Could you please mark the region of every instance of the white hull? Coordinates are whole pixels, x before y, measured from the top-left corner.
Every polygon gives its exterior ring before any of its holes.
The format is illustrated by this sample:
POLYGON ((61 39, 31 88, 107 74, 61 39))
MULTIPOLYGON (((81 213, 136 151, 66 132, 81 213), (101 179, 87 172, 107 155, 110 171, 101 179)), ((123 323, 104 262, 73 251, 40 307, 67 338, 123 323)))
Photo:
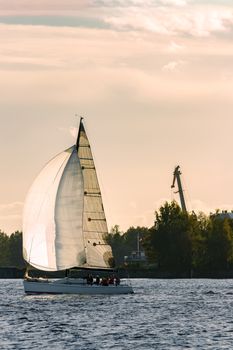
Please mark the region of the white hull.
POLYGON ((73 280, 69 279, 61 279, 63 280, 49 281, 45 280, 31 281, 25 280, 23 281, 25 293, 30 294, 71 294, 94 295, 103 295, 126 294, 130 294, 134 293, 131 286, 126 284, 122 284, 117 286, 113 285, 104 286, 100 285, 89 285, 85 283, 77 282, 73 280))

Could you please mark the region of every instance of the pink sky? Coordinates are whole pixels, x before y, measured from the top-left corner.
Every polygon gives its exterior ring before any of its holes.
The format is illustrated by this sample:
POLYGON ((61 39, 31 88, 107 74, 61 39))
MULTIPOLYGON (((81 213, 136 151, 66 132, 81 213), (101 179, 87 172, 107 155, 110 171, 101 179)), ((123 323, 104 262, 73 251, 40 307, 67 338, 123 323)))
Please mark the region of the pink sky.
POLYGON ((74 114, 84 115, 97 164, 109 226, 117 224, 124 230, 133 225, 153 225, 154 210, 167 199, 174 198, 170 190, 173 168, 178 164, 182 166, 189 209, 209 211, 217 208, 233 209, 233 192, 232 188, 233 167, 231 159, 233 119, 232 115, 233 51, 232 41, 233 31, 233 10, 228 1, 200 1, 166 0, 129 1, 127 7, 123 1, 78 1, 64 1, 32 1, 0 1, 1 14, 0 19, 0 83, 1 99, 0 110, 2 146, 0 150, 3 167, 1 173, 0 228, 8 232, 21 228, 22 205, 28 188, 40 169, 52 157, 74 142, 69 129, 77 126, 74 114), (29 17, 33 15, 44 15, 39 18, 29 17))

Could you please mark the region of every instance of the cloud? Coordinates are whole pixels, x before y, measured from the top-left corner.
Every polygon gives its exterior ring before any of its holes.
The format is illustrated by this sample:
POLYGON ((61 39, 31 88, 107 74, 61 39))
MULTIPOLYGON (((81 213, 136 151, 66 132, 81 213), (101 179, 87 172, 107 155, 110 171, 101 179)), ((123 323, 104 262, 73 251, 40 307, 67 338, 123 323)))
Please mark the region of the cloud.
POLYGON ((57 128, 58 130, 63 132, 67 134, 69 133, 75 141, 76 141, 78 133, 78 129, 79 128, 75 127, 72 126, 68 129, 64 127, 59 127, 57 128))
POLYGON ((22 229, 22 219, 23 203, 21 202, 12 202, 14 203, 2 204, 0 206, 0 229, 4 232, 5 232, 9 234, 22 229))
POLYGON ((160 207, 164 205, 164 203, 168 202, 169 203, 171 202, 171 198, 163 197, 161 198, 160 198, 155 202, 153 204, 153 209, 154 207, 156 211, 158 211, 160 207))
POLYGON ((176 53, 181 51, 185 48, 184 46, 177 43, 173 41, 171 41, 169 45, 168 50, 173 53, 176 53))
POLYGON ((179 39, 164 38, 160 34, 140 32, 140 33, 80 28, 33 27, 0 25, 0 60, 2 101, 6 104, 12 102, 12 95, 16 104, 28 103, 26 95, 30 96, 30 103, 34 104, 57 103, 74 106, 74 112, 80 104, 110 103, 117 99, 135 98, 136 101, 159 103, 167 99, 179 101, 199 96, 203 99, 209 96, 223 96, 232 100, 230 72, 232 67, 230 56, 233 55, 233 47, 228 40, 217 37, 207 42, 201 38, 186 37, 179 39), (174 53, 168 50, 169 45, 178 52, 173 58, 174 53), (224 69, 219 70, 220 64, 224 69), (180 49, 181 45, 185 50, 180 49))
MULTIPOLYGON (((122 213, 119 218, 119 219, 122 223, 122 227, 123 231, 125 231, 131 226, 135 227, 139 226, 148 227, 152 227, 154 223, 154 210, 152 209, 145 209, 140 211, 138 207, 136 208, 130 208, 134 211, 130 213, 128 212, 126 217, 122 213)), ((114 225, 109 225, 112 226, 114 225)))
POLYGON ((21 16, 0 16, 0 23, 4 24, 13 25, 37 26, 61 27, 74 27, 79 28, 77 27, 98 28, 108 28, 109 24, 105 23, 103 20, 96 18, 84 16, 85 17, 70 15, 49 15, 51 16, 45 15, 35 15, 25 16, 19 15, 21 16))
POLYGON ((71 127, 70 126, 69 131, 72 137, 76 140, 77 138, 78 132, 78 128, 76 127, 71 127))
POLYGON ((153 211, 145 211, 147 212, 140 214, 142 215, 132 216, 131 219, 132 225, 130 226, 138 227, 136 226, 145 227, 152 227, 154 223, 154 215, 153 211))
POLYGON ((220 204, 216 206, 210 205, 209 204, 198 199, 195 199, 191 201, 191 206, 190 210, 192 210, 196 212, 196 213, 201 212, 205 213, 207 215, 211 213, 214 213, 216 210, 225 211, 231 212, 233 209, 233 204, 229 204, 223 203, 224 204, 218 203, 220 204))
POLYGON ((180 72, 180 68, 187 62, 180 60, 178 61, 174 61, 170 62, 162 67, 162 71, 165 72, 172 72, 170 73, 176 72, 180 72))
POLYGON ((5 0, 0 0, 1 14, 8 13, 14 13, 18 14, 23 13, 34 13, 32 12, 41 13, 46 13, 69 10, 72 11, 76 11, 81 10, 85 8, 90 4, 90 0, 78 0, 80 1, 72 0, 42 0, 38 1, 24 0, 10 0, 6 2, 5 0))
POLYGON ((216 9, 215 7, 199 6, 195 7, 190 5, 180 8, 175 8, 171 11, 168 6, 155 8, 151 7, 134 7, 127 11, 121 8, 116 9, 115 13, 108 13, 103 19, 108 23, 116 30, 122 30, 127 31, 131 30, 140 31, 145 31, 170 36, 178 36, 190 35, 196 37, 207 37, 212 34, 221 33, 228 33, 231 29, 233 22, 233 13, 231 8, 225 7, 216 9))
MULTIPOLYGON (((142 226, 149 227, 153 226, 155 219, 155 211, 159 211, 160 207, 164 206, 165 202, 171 203, 171 198, 162 197, 152 204, 151 207, 153 209, 141 209, 141 213, 137 205, 137 213, 132 212, 127 214, 127 219, 130 219, 130 226, 142 226)), ((216 209, 221 208, 221 210, 225 210, 230 211, 233 209, 233 205, 227 204, 220 205, 217 207, 213 207, 207 203, 198 199, 194 199, 190 204, 187 200, 187 208, 189 212, 193 211, 197 214, 199 213, 203 213, 207 215, 216 211, 216 209)), ((128 222, 122 213, 120 220, 124 222, 124 219, 127 223, 123 224, 123 230, 128 230, 129 226, 128 222)), ((179 205, 179 199, 177 199, 177 204, 179 205)), ((132 209, 135 209, 132 205, 132 209)))
POLYGON ((211 4, 196 4, 182 0, 148 0, 142 1, 132 0, 126 2, 122 0, 114 1, 95 1, 91 0, 75 1, 70 0, 66 1, 62 0, 56 2, 43 0, 38 2, 13 0, 7 2, 0 0, 1 15, 0 20, 1 23, 29 25, 44 26, 58 26, 95 28, 119 31, 126 31, 147 32, 160 34, 168 36, 183 36, 190 35, 196 37, 205 37, 219 33, 227 33, 232 32, 233 26, 233 14, 232 9, 229 5, 211 4))
POLYGON ((145 1, 139 0, 126 0, 128 1, 122 0, 94 0, 90 3, 98 7, 120 7, 125 8, 130 7, 152 7, 169 6, 184 6, 188 3, 187 2, 186 0, 143 0, 145 1))
POLYGON ((210 208, 212 207, 208 204, 199 199, 194 199, 189 203, 189 207, 188 209, 193 211, 197 213, 202 212, 208 215, 210 212, 214 212, 215 211, 214 208, 210 208))
MULTIPOLYGON (((232 205, 228 204, 220 204, 216 207, 214 207, 207 203, 199 199, 192 199, 192 202, 186 201, 187 208, 189 212, 193 211, 198 214, 198 213, 202 212, 207 215, 211 214, 209 213, 214 213, 217 209, 221 208, 221 210, 225 210, 229 211, 233 210, 233 203, 232 205)), ((160 207, 164 205, 165 203, 166 202, 171 203, 171 199, 165 198, 165 197, 157 200, 154 204, 155 210, 158 211, 160 207)), ((179 199, 178 198, 174 200, 180 205, 179 199)))
POLYGON ((160 0, 160 3, 164 5, 180 6, 184 6, 187 5, 187 1, 185 0, 160 0))
POLYGON ((13 215, 17 215, 22 213, 23 203, 24 202, 13 202, 11 203, 5 204, 1 204, 0 207, 0 216, 6 216, 13 215))

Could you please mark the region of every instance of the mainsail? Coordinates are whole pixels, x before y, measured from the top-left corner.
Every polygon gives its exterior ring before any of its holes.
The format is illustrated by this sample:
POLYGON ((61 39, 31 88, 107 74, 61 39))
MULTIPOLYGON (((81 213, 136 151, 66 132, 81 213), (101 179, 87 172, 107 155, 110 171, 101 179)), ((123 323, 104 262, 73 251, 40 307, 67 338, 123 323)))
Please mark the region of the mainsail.
POLYGON ((108 232, 101 194, 90 145, 81 119, 78 136, 77 144, 59 154, 45 166, 32 185, 25 202, 23 222, 23 249, 24 259, 31 265, 39 269, 47 271, 55 271, 67 269, 74 267, 107 268, 112 255, 111 248, 104 242, 104 235, 108 232))

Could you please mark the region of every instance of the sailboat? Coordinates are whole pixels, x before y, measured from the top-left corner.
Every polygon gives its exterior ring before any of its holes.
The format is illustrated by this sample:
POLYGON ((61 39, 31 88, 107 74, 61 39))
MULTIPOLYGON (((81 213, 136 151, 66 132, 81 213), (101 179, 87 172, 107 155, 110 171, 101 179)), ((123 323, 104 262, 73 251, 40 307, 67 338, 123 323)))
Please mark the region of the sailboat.
MULTIPOLYGON (((78 135, 76 144, 57 155, 47 163, 33 183, 26 198, 23 217, 23 256, 28 265, 43 271, 69 271, 74 268, 87 269, 88 274, 92 271, 103 270, 108 274, 112 257, 111 247, 106 243, 104 237, 108 232, 107 224, 98 180, 91 149, 82 118, 80 120, 78 135)), ((81 278, 73 278, 68 276, 64 278, 51 280, 43 278, 33 278, 26 275, 23 282, 25 293, 30 294, 40 293, 53 294, 125 294, 134 293, 130 283, 119 282, 111 284, 106 283, 90 283, 90 280, 81 278)))

